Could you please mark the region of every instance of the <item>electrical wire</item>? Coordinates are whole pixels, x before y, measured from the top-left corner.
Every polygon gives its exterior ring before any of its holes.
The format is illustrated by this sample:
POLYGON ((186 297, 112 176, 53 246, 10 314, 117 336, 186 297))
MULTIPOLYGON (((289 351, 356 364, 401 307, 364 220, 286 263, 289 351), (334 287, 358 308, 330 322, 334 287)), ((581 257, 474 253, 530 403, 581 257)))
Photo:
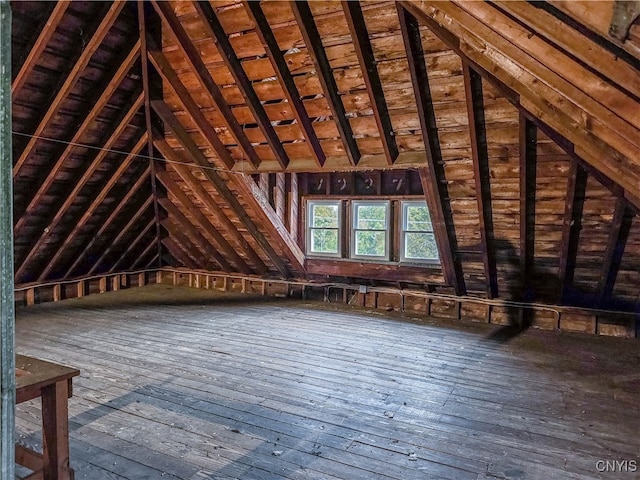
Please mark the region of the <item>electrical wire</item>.
MULTIPOLYGON (((237 171, 211 166, 207 167, 192 163, 175 161, 164 158, 141 154, 135 154, 126 151, 114 149, 109 149, 76 142, 71 142, 44 136, 35 135, 14 131, 12 129, 12 134, 15 135, 29 138, 33 138, 66 145, 71 146, 89 149, 102 152, 106 152, 121 155, 132 155, 136 158, 162 162, 169 164, 183 165, 204 170, 209 170, 213 171, 244 175, 243 171, 237 171)), ((241 165, 244 169, 244 164, 241 165)))

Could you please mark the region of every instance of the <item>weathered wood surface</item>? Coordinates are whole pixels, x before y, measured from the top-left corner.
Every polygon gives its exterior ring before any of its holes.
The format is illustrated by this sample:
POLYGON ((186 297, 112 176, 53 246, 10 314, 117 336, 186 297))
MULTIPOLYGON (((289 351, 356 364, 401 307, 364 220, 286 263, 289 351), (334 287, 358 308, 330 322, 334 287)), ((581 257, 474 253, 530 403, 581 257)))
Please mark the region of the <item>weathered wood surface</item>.
MULTIPOLYGON (((596 462, 602 458, 633 459, 638 451, 637 425, 628 417, 640 400, 637 385, 637 346, 617 339, 562 335, 532 330, 504 345, 485 340, 495 326, 454 327, 450 324, 417 324, 351 310, 291 301, 276 302, 233 294, 157 285, 18 310, 17 350, 54 361, 72 363, 81 370, 69 405, 71 464, 78 478, 205 480, 215 478, 423 479, 427 476, 440 479, 533 478, 599 479, 596 462)), ((16 415, 20 443, 37 447, 38 406, 21 404, 16 415)))

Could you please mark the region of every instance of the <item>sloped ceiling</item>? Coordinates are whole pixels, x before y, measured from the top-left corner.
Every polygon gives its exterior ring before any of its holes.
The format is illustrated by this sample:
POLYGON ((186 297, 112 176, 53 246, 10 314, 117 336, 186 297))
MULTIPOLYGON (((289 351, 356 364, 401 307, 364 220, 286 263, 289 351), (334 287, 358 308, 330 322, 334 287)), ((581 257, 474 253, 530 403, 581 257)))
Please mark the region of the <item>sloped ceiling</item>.
POLYGON ((358 277, 359 266, 315 264, 304 258, 301 198, 319 178, 331 183, 339 172, 397 172, 418 177, 439 230, 442 267, 416 276, 411 269, 384 269, 379 280, 407 281, 470 294, 501 296, 524 274, 553 302, 581 295, 602 306, 613 299, 634 307, 640 278, 640 229, 636 217, 640 201, 640 58, 636 25, 625 42, 607 36, 601 18, 613 12, 613 2, 598 2, 598 18, 575 2, 430 2, 414 2, 156 2, 13 2, 13 122, 16 284, 165 265, 283 277, 358 277))

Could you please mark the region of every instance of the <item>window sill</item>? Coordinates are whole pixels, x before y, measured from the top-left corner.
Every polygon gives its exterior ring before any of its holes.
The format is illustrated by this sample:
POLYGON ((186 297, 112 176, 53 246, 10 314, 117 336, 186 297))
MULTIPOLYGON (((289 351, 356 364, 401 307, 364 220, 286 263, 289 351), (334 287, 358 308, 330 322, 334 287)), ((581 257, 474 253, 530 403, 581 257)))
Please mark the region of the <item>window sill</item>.
POLYGON ((306 263, 308 273, 316 275, 351 277, 379 280, 402 281, 420 283, 443 283, 442 267, 439 263, 384 262, 358 259, 344 258, 308 257, 306 263))

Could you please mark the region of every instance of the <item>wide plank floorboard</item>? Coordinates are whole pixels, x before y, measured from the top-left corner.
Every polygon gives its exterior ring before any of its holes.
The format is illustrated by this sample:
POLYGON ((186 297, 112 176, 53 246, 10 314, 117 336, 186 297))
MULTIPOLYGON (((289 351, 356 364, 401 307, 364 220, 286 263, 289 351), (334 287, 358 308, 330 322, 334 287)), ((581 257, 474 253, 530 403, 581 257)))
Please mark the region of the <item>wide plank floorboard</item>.
MULTIPOLYGON (((640 352, 638 341, 529 330, 506 344, 488 340, 494 326, 429 320, 417 322, 409 316, 365 311, 348 307, 157 285, 18 309, 16 325, 17 352, 80 368, 69 407, 71 461, 78 479, 170 479, 199 480, 260 479, 435 480, 640 478, 636 472, 599 472, 599 460, 640 461, 640 352)), ((17 406, 17 440, 36 448, 40 445, 40 406, 34 401, 17 406)))

